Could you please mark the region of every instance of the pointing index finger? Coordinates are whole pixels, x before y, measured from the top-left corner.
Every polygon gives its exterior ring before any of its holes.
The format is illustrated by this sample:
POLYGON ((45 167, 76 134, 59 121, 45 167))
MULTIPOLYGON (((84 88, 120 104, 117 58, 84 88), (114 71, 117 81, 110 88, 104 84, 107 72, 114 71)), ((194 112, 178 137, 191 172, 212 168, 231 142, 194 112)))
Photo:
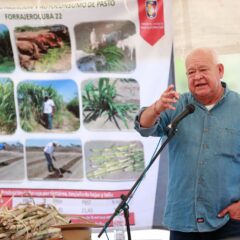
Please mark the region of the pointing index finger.
POLYGON ((169 92, 173 90, 174 89, 174 85, 172 84, 170 85, 169 85, 165 92, 169 92))

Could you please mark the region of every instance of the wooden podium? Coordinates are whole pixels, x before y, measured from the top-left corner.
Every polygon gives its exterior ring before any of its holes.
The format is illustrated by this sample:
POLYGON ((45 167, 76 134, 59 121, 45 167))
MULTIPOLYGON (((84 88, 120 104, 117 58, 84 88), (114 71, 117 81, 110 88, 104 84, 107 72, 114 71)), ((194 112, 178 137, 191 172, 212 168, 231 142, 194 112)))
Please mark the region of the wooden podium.
POLYGON ((66 240, 91 240, 91 228, 94 228, 103 227, 100 225, 89 223, 79 223, 73 224, 69 223, 71 224, 61 225, 56 225, 52 227, 62 228, 61 229, 61 231, 63 238, 61 239, 66 240))

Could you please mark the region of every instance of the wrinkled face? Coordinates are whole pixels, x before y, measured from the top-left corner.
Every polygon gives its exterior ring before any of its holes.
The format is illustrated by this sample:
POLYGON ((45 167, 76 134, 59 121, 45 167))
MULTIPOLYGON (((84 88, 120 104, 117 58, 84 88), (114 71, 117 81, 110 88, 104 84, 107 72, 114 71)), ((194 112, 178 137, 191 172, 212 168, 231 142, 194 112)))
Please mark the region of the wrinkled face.
POLYGON ((211 104, 216 102, 221 96, 223 90, 221 84, 221 79, 224 73, 224 69, 222 64, 217 64, 212 54, 209 52, 198 50, 189 55, 186 61, 186 68, 188 80, 188 84, 190 92, 195 96, 195 98, 204 104, 211 104))

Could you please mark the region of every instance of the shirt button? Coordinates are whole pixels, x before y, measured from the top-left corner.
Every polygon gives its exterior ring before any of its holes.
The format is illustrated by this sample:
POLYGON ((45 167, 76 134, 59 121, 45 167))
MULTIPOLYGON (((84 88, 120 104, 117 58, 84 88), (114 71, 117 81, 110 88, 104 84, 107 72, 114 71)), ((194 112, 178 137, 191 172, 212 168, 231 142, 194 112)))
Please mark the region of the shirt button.
POLYGON ((204 128, 203 131, 204 132, 208 132, 209 131, 208 128, 204 128))

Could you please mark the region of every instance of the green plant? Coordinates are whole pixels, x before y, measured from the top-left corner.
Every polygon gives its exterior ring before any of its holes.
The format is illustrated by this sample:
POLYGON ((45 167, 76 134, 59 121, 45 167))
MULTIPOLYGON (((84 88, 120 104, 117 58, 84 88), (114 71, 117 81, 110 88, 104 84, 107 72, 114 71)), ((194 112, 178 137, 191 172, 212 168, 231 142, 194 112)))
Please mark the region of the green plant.
POLYGON ((125 65, 121 62, 123 62, 124 55, 123 51, 114 45, 110 45, 106 47, 101 47, 97 50, 96 50, 95 54, 99 56, 104 56, 106 63, 104 66, 97 64, 97 70, 100 71, 122 71, 126 70, 125 65), (105 69, 102 69, 103 68, 105 69))
POLYGON ((78 119, 80 114, 79 111, 79 103, 78 96, 76 96, 67 104, 66 108, 67 106, 68 111, 72 112, 78 119))
POLYGON ((15 131, 16 127, 16 117, 15 108, 14 95, 13 82, 9 79, 1 79, 0 86, 0 131, 3 131, 7 133, 12 133, 15 131))
POLYGON ((10 31, 5 30, 1 32, 0 33, 0 72, 11 72, 13 71, 15 67, 13 58, 13 54, 12 50, 10 37, 9 32, 10 31))
POLYGON ((126 128, 128 128, 127 119, 133 120, 130 114, 138 109, 138 105, 131 103, 120 103, 115 100, 118 95, 116 89, 116 80, 111 83, 109 78, 100 78, 97 87, 93 84, 92 80, 85 85, 83 95, 84 122, 89 122, 96 119, 102 115, 107 115, 107 120, 114 121, 118 129, 120 129, 117 119, 118 118, 122 120, 126 128))
MULTIPOLYGON (((40 72, 47 72, 52 71, 53 68, 60 59, 64 60, 63 58, 72 51, 70 51, 70 46, 66 44, 63 47, 59 48, 57 48, 49 49, 47 54, 42 55, 40 59, 36 62, 35 67, 35 71, 40 72)), ((62 62, 63 66, 64 69, 64 62, 62 62)))

